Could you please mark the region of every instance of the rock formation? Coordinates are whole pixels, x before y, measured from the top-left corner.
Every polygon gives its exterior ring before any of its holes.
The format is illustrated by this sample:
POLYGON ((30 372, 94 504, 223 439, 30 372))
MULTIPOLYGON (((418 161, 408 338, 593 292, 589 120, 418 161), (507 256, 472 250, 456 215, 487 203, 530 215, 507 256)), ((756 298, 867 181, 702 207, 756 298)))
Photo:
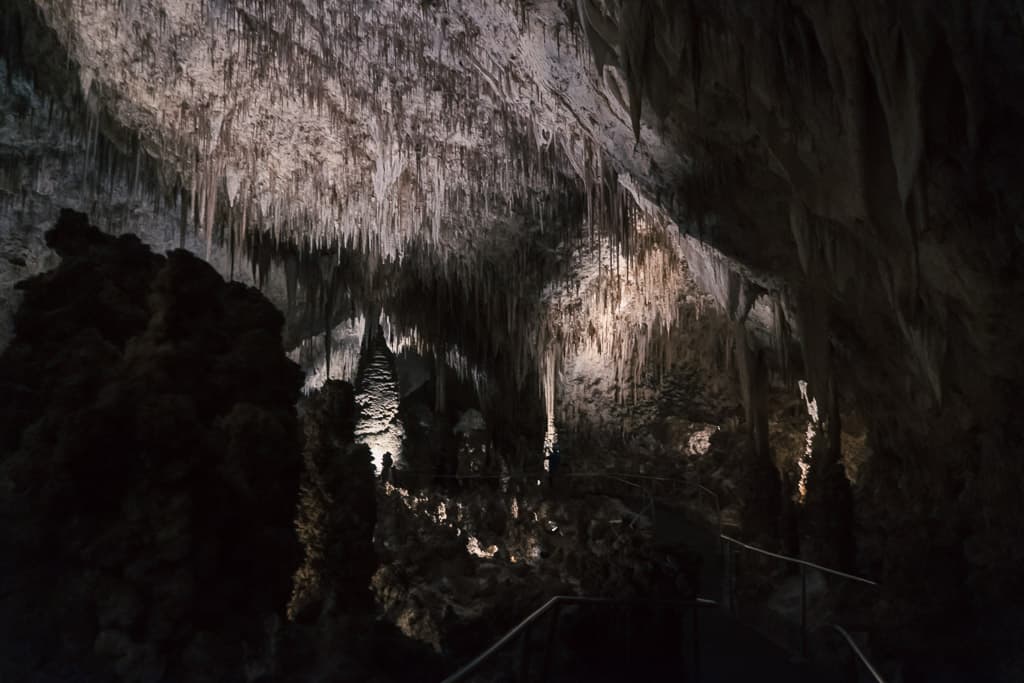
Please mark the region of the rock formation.
POLYGON ((6 398, 0 440, 6 584, 11 590, 0 607, 7 655, 0 659, 4 678, 44 681, 64 670, 127 681, 188 680, 243 680, 242 671, 272 673, 274 643, 300 556, 293 525, 300 460, 295 407, 302 376, 281 349, 282 315, 254 289, 224 282, 210 266, 183 251, 157 257, 134 236, 110 237, 89 226, 82 215, 65 211, 46 241, 62 257, 59 268, 24 282, 25 298, 16 318, 16 338, 0 359, 0 385, 6 398))
POLYGON ((332 380, 305 402, 303 420, 305 425, 304 468, 297 523, 300 539, 305 549, 305 561, 296 576, 295 590, 289 610, 293 618, 304 620, 320 617, 321 613, 350 615, 369 612, 371 607, 370 580, 377 567, 373 544, 376 511, 374 474, 369 449, 364 445, 356 443, 354 434, 358 413, 351 384, 332 380))

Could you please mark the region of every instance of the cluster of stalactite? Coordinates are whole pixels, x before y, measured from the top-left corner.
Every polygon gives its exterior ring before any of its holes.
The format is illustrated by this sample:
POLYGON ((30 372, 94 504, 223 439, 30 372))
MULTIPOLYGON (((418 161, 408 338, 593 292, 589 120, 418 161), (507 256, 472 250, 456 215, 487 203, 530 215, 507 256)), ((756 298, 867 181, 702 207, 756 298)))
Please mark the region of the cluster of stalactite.
MULTIPOLYGON (((279 238, 300 238, 321 249, 337 244, 394 256, 410 238, 442 245, 462 244, 468 231, 515 215, 553 224, 569 199, 591 175, 600 174, 601 160, 585 140, 553 135, 542 122, 523 113, 520 101, 550 96, 506 68, 481 62, 480 29, 455 10, 403 4, 307 8, 258 0, 227 0, 178 9, 155 1, 82 6, 41 0, 37 5, 75 61, 85 103, 83 120, 72 126, 88 151, 106 145, 97 117, 105 110, 146 138, 145 152, 165 164, 160 174, 144 182, 153 193, 173 197, 185 222, 201 230, 209 243, 216 239, 242 243, 255 227, 279 238), (126 44, 135 56, 127 65, 119 57, 126 44)), ((494 7, 504 20, 525 22, 525 8, 494 7)), ((110 177, 132 171, 109 164, 110 177)), ((86 151, 85 164, 95 163, 97 157, 86 151)))
MULTIPOLYGON (((632 397, 644 371, 670 367, 677 351, 668 336, 686 296, 695 290, 682 258, 679 238, 674 227, 646 214, 623 192, 612 202, 577 206, 569 225, 543 231, 537 226, 503 242, 489 242, 455 256, 428 243, 412 243, 401 260, 373 261, 351 250, 317 254, 311 250, 278 244, 266 236, 251 236, 245 245, 255 281, 262 284, 274 270, 284 273, 289 318, 308 335, 299 352, 309 365, 330 358, 320 377, 354 378, 361 346, 352 342, 361 329, 372 331, 382 322, 392 350, 410 349, 438 360, 486 394, 488 384, 521 391, 569 365, 612 377, 621 388, 614 398, 624 401, 632 397), (585 228, 587 210, 622 211, 621 222, 630 226, 620 232, 594 234, 585 228), (333 352, 338 343, 345 344, 344 358, 333 352)), ((539 387, 550 398, 553 387, 539 387)))
MULTIPOLYGON (((319 7, 317 17, 276 2, 208 2, 192 10, 168 9, 157 3, 105 3, 90 9, 41 1, 42 14, 70 53, 62 75, 70 93, 37 92, 35 110, 55 109, 65 117, 56 127, 67 138, 68 160, 96 202, 110 204, 149 197, 154 211, 178 216, 179 245, 197 228, 209 251, 216 244, 229 252, 228 276, 251 267, 245 278, 265 285, 274 261, 283 267, 292 329, 319 330, 329 360, 332 328, 383 305, 399 333, 423 350, 456 361, 476 382, 497 365, 507 366, 514 385, 588 346, 611 361, 624 382, 633 381, 647 364, 647 351, 673 319, 674 285, 661 294, 677 261, 661 230, 636 230, 645 220, 599 147, 584 137, 555 135, 540 118, 524 117, 504 99, 545 95, 513 73, 476 62, 467 70, 459 60, 481 58, 472 24, 452 25, 438 49, 423 22, 447 22, 446 17, 425 9, 373 8, 364 13, 319 7), (107 73, 88 66, 126 40, 141 47, 131 73, 107 73), (659 299, 653 314, 635 322, 619 320, 624 290, 659 299), (409 282, 439 282, 426 290, 439 315, 420 320, 422 290, 405 291, 393 284, 397 271, 409 282), (451 241, 453 216, 463 227, 490 232, 484 247, 451 241), (341 155, 283 155, 277 142, 285 135, 311 149, 341 150, 341 155), (582 314, 575 314, 573 274, 580 266, 589 273, 582 314), (462 327, 477 328, 457 336, 440 324, 456 298, 462 327), (133 91, 139 72, 176 97, 133 91), (539 252, 523 245, 538 238, 545 245, 539 252), (378 159, 366 161, 365 149, 377 150, 378 159), (646 253, 656 253, 657 265, 649 268, 646 253)), ((9 197, 54 173, 20 157, 4 160, 9 197)), ((7 59, 26 71, 26 2, 6 19, 7 59)), ((572 3, 562 3, 566 20, 555 36, 584 58, 572 3)), ((498 3, 498 11, 535 30, 524 3, 498 3)))
POLYGON ((684 294, 693 290, 685 263, 682 259, 675 227, 658 223, 653 218, 637 212, 632 251, 625 251, 610 238, 605 237, 579 246, 574 253, 574 281, 547 288, 544 301, 548 315, 548 337, 538 340, 539 348, 548 352, 546 361, 560 368, 572 360, 589 358, 591 367, 604 366, 610 369, 609 374, 622 389, 614 398, 623 401, 634 398, 644 373, 650 369, 660 373, 673 365, 676 348, 669 342, 668 334, 678 319, 684 294))
POLYGON ((115 226, 119 221, 116 212, 130 202, 140 205, 148 202, 157 212, 173 205, 176 200, 167 193, 153 191, 164 185, 166 169, 151 155, 137 132, 129 129, 98 104, 98 96, 84 97, 75 81, 76 67, 58 58, 63 52, 54 34, 42 27, 33 7, 18 0, 4 9, 0 46, 0 125, 3 129, 4 145, 0 153, 0 206, 24 210, 39 195, 48 195, 60 190, 68 178, 76 178, 84 200, 93 202, 115 226))
POLYGON ((999 610, 1020 572, 1011 568, 1021 555, 999 538, 1020 535, 1000 520, 1019 519, 1019 458, 1008 457, 1021 432, 1021 421, 1002 407, 1021 380, 1020 366, 1006 351, 1020 343, 1020 325, 1011 312, 1020 293, 1020 199, 1013 190, 1007 149, 1020 150, 1020 100, 1008 86, 1020 77, 1020 42, 1004 38, 1019 27, 1019 10, 1013 2, 963 3, 939 8, 927 2, 789 3, 698 2, 583 0, 589 40, 612 85, 623 79, 635 97, 634 120, 653 126, 660 108, 670 104, 680 150, 691 158, 690 172, 664 204, 676 218, 692 218, 691 231, 743 264, 718 272, 716 298, 735 323, 731 340, 758 462, 771 452, 764 430, 766 368, 799 373, 821 411, 809 443, 805 530, 815 541, 803 550, 827 564, 858 567, 882 580, 887 624, 888 640, 906 643, 910 632, 928 633, 913 644, 926 660, 940 641, 967 650, 986 638, 963 637, 963 613, 999 610), (866 418, 872 452, 853 491, 839 452, 843 423, 851 407, 866 418), (789 358, 786 337, 798 340, 801 353, 789 358), (987 599, 960 586, 990 586, 987 599), (772 309, 782 313, 763 326, 761 314, 772 309), (645 44, 648 50, 637 61, 631 51, 645 44))

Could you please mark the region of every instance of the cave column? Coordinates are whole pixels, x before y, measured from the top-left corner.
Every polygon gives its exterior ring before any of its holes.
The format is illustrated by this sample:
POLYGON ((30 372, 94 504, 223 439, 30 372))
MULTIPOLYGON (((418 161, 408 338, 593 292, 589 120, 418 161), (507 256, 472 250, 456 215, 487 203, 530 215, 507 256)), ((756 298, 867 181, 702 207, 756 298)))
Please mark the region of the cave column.
POLYGON ((827 255, 829 226, 820 221, 801 203, 791 205, 790 223, 806 279, 797 302, 806 385, 802 387, 810 416, 807 471, 801 483, 805 506, 802 512, 804 545, 808 555, 825 564, 852 570, 855 559, 852 493, 842 460, 841 425, 838 383, 831 341, 831 298, 828 288, 834 278, 827 255))
POLYGON ((769 440, 768 407, 769 375, 764 350, 754 348, 745 324, 746 316, 754 297, 748 292, 739 295, 741 315, 733 316, 732 330, 733 348, 746 420, 752 446, 750 460, 746 469, 747 480, 743 487, 744 508, 750 512, 744 515, 744 524, 754 532, 775 537, 777 533, 777 521, 781 512, 780 492, 781 488, 779 473, 775 465, 769 440))
POLYGON ((443 356, 438 352, 435 356, 435 413, 442 414, 445 412, 447 399, 446 386, 447 367, 443 356))
POLYGON ((768 416, 768 373, 763 350, 753 350, 743 322, 735 322, 734 327, 736 364, 740 379, 741 390, 746 413, 746 419, 752 445, 751 457, 747 467, 748 483, 744 492, 744 508, 751 513, 745 514, 744 524, 755 532, 774 536, 777 530, 775 523, 781 512, 780 492, 781 488, 779 474, 774 462, 769 441, 768 416))
POLYGON ((808 380, 806 400, 816 408, 808 448, 808 469, 806 474, 803 519, 804 546, 810 556, 827 565, 849 570, 855 565, 855 549, 853 523, 853 496, 842 459, 841 417, 838 384, 833 361, 829 327, 828 294, 820 288, 808 285, 801 300, 802 344, 805 369, 808 380))
MULTIPOLYGON (((323 326, 324 342, 324 350, 326 362, 326 378, 331 380, 332 340, 334 322, 343 283, 340 269, 329 259, 321 257, 318 264, 320 304, 321 308, 319 315, 323 326)), ((294 267, 296 283, 302 268, 297 260, 294 267)), ((298 285, 292 283, 289 275, 289 290, 295 289, 298 285)), ((295 293, 290 291, 289 296, 289 302, 295 297, 295 293)), ((364 351, 368 348, 364 331, 364 351)), ((293 304, 289 303, 289 312, 293 304)))

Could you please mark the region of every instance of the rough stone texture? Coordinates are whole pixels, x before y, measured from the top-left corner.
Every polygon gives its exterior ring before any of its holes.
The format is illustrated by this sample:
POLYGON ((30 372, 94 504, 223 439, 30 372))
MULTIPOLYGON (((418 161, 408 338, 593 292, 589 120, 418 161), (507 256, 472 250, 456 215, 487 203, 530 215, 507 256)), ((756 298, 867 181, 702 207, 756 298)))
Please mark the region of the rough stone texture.
POLYGON ((667 549, 654 546, 650 519, 636 488, 603 479, 560 479, 552 490, 543 480, 539 454, 524 463, 515 461, 515 441, 494 436, 478 411, 465 405, 468 394, 453 382, 447 406, 434 413, 433 395, 428 386, 403 398, 401 414, 406 421, 406 445, 416 449, 409 461, 414 469, 397 469, 378 492, 378 523, 374 539, 381 564, 373 580, 374 593, 385 616, 409 636, 458 661, 475 654, 501 636, 503 632, 555 594, 572 594, 649 597, 674 595, 683 600, 693 595, 696 559, 677 548, 667 549), (452 461, 460 450, 484 449, 492 456, 473 472, 464 460, 462 470, 442 456, 446 451, 452 461), (461 417, 454 425, 445 421, 446 410, 461 417))
POLYGON ((488 56, 473 52, 477 43, 493 40, 511 52, 522 23, 515 9, 496 6, 488 15, 495 25, 489 28, 467 9, 432 3, 363 3, 343 8, 242 1, 186 4, 154 2, 78 7, 47 2, 37 5, 79 63, 82 90, 144 134, 149 151, 173 164, 202 199, 195 208, 209 235, 218 194, 234 205, 250 207, 252 221, 275 223, 282 232, 315 231, 305 237, 319 243, 347 237, 392 254, 413 234, 432 242, 464 243, 473 218, 491 224, 532 209, 532 194, 560 195, 550 184, 570 167, 547 132, 525 120, 531 83, 497 82, 488 56), (520 100, 512 112, 502 95, 514 86, 520 100))
POLYGON ((377 514, 374 475, 369 448, 355 442, 354 432, 359 411, 354 399, 352 386, 345 382, 331 381, 304 403, 303 423, 305 427, 304 468, 297 525, 300 539, 305 549, 305 561, 296 576, 296 585, 289 611, 293 618, 306 621, 320 617, 368 612, 373 603, 369 585, 377 565, 373 542, 377 514))
POLYGON ((382 565, 373 580, 374 592, 387 617, 409 636, 455 658, 467 658, 486 647, 550 597, 557 594, 599 595, 643 599, 691 600, 696 586, 696 559, 680 549, 657 548, 653 543, 650 519, 637 515, 639 501, 621 499, 622 489, 594 482, 579 487, 566 480, 557 496, 539 489, 533 481, 516 481, 501 487, 489 482, 467 482, 458 493, 388 486, 381 495, 381 515, 377 535, 382 565))
MULTIPOLYGON (((927 653, 941 633, 998 622, 1019 606, 1022 503, 1021 421, 1014 408, 1024 372, 1019 352, 1024 328, 1012 314, 1024 293, 1021 199, 1015 184, 1021 156, 1023 48, 1019 3, 1009 0, 971 2, 774 0, 760 2, 695 0, 459 1, 436 3, 269 4, 252 0, 86 4, 40 0, 36 4, 70 53, 86 96, 143 137, 146 151, 167 160, 172 171, 160 187, 177 187, 180 203, 207 239, 244 230, 250 214, 271 234, 290 234, 315 245, 348 238, 375 253, 400 253, 406 242, 423 242, 444 254, 421 267, 446 274, 429 295, 435 308, 460 300, 479 355, 551 378, 551 349, 591 335, 567 336, 523 313, 514 296, 492 305, 502 284, 550 261, 486 259, 533 252, 491 248, 527 231, 522 216, 550 217, 566 205, 584 206, 588 225, 620 227, 626 245, 638 222, 608 220, 628 194, 646 211, 698 238, 682 242, 692 273, 723 309, 739 346, 772 348, 764 363, 806 379, 825 416, 835 399, 865 420, 869 457, 859 467, 854 495, 860 568, 884 581, 888 641, 927 653)), ((765 463, 765 415, 744 391, 754 449, 765 463)), ((574 285, 592 257, 578 269, 545 271, 574 285)), ((579 317, 617 312, 596 304, 579 317)), ((742 385, 758 376, 740 367, 742 385)), ((533 285, 517 292, 532 303, 533 285)), ((575 238, 575 224, 558 233, 575 238)))
MULTIPOLYGON (((1021 327, 1011 314, 1021 293, 1020 199, 1008 191, 1021 153, 1019 80, 1023 64, 1019 9, 1010 2, 958 3, 769 3, 652 2, 642 11, 626 2, 581 3, 593 11, 595 53, 624 73, 647 121, 694 162, 694 173, 683 181, 681 212, 706 222, 702 237, 754 271, 781 276, 797 310, 795 333, 803 345, 805 375, 826 414, 830 382, 838 382, 840 402, 852 404, 868 423, 873 456, 863 467, 858 500, 863 568, 882 579, 885 593, 901 603, 880 621, 895 620, 894 612, 918 615, 892 631, 918 633, 922 659, 936 646, 1018 604, 1020 555, 1005 542, 1020 535, 1011 520, 1020 520, 1019 477, 1021 422, 1010 406, 1021 384, 1021 327)), ((988 655, 1003 663, 1011 652, 1003 639, 980 657, 972 641, 953 655, 968 663, 963 674, 1012 679, 1011 670, 982 664, 988 655)), ((671 193, 672 179, 656 172, 643 178, 671 193)))
MULTIPOLYGON (((439 175, 416 163, 399 147, 380 146, 385 171, 398 173, 399 185, 374 188, 376 209, 408 218, 442 194, 444 243, 457 252, 430 242, 441 233, 396 224, 388 249, 356 222, 338 219, 337 229, 365 235, 331 256, 313 255, 280 244, 273 224, 244 190, 234 201, 228 187, 249 182, 233 173, 203 209, 207 190, 191 184, 194 168, 175 169, 176 162, 149 143, 153 110, 135 112, 148 122, 137 129, 122 115, 132 108, 105 77, 74 53, 86 43, 60 41, 66 7, 39 14, 29 0, 14 0, 3 21, 11 39, 3 47, 11 79, 1 103, 10 105, 7 128, 12 144, 4 161, 11 198, 0 239, 51 221, 58 205, 89 208, 106 228, 139 232, 148 243, 170 247, 183 239, 187 249, 204 254, 223 275, 258 284, 288 313, 288 342, 322 349, 325 344, 311 336, 382 303, 405 344, 441 356, 461 374, 521 391, 524 379, 544 366, 563 365, 592 379, 636 378, 650 357, 647 351, 677 317, 676 300, 690 295, 669 230, 658 220, 644 225, 643 234, 631 235, 625 226, 640 222, 621 192, 605 191, 597 158, 580 139, 558 152, 545 123, 522 122, 530 110, 544 117, 549 108, 529 104, 529 86, 518 84, 515 104, 484 96, 474 106, 487 115, 438 112, 428 106, 395 110, 363 89, 364 68, 377 73, 380 67, 356 57, 353 82, 331 80, 335 99, 367 106, 388 125, 412 127, 424 158, 471 168, 471 178, 448 174, 465 188, 430 188, 410 204, 395 187, 435 182, 439 175), (547 171, 566 164, 566 154, 589 169, 587 199, 574 183, 561 183, 559 198, 540 201, 529 188, 549 186, 547 171), (404 255, 400 267, 385 268, 368 254, 392 249, 404 255), (533 131, 524 138, 492 129, 498 119, 533 131), (512 166, 475 164, 482 150, 487 157, 510 155, 512 166), (454 121, 470 128, 452 139, 446 127, 454 121), (576 270, 587 283, 582 293, 567 276, 576 270), (620 234, 596 237, 605 223, 620 234), (536 159, 528 139, 540 136, 536 159), (465 329, 451 335, 452 319, 465 329), (493 376, 496 367, 513 379, 493 376), (432 286, 439 273, 448 282, 432 286)), ((349 125, 323 119, 326 112, 293 108, 284 117, 274 102, 261 101, 265 88, 304 88, 297 79, 281 80, 251 63, 253 79, 241 91, 260 90, 244 119, 276 122, 214 145, 220 152, 236 154, 266 136, 267 149, 299 151, 314 139, 328 157, 347 145, 378 144, 349 125), (279 147, 279 134, 306 128, 313 137, 279 147)), ((548 8, 537 26, 503 6, 493 8, 498 45, 518 44, 517 31, 528 28, 534 44, 520 49, 532 64, 552 50, 567 59, 567 72, 549 75, 560 83, 576 80, 589 64, 578 37, 568 30, 573 9, 548 8)), ((194 23, 199 5, 174 9, 172 22, 162 22, 158 4, 125 6, 110 16, 110 26, 89 12, 89 26, 103 34, 101 41, 128 39, 121 24, 136 11, 150 20, 172 60, 184 57, 179 45, 208 39, 213 26, 194 23)), ((453 68, 434 73, 429 55, 421 63, 405 52, 406 66, 423 77, 392 85, 431 102, 480 80, 480 64, 454 59, 472 49, 455 38, 438 59, 453 68)), ((444 26, 440 7, 422 7, 423 16, 409 8, 370 11, 364 26, 377 26, 367 44, 388 43, 387 34, 416 32, 416 22, 444 26)), ((209 64, 195 52, 184 61, 218 102, 226 63, 209 64)), ((261 37, 283 14, 237 5, 241 14, 258 13, 255 23, 245 23, 232 50, 261 37)), ((262 194, 283 217, 306 211, 279 184, 262 194)), ((446 7, 469 37, 479 34, 475 12, 446 7)), ((336 165, 351 190, 367 176, 350 173, 358 160, 336 165)), ((157 109, 172 105, 151 82, 135 84, 153 92, 157 109)), ((327 376, 306 351, 295 355, 319 377, 327 376)), ((108 44, 100 48, 104 64, 126 55, 108 44)), ((294 237, 305 221, 287 219, 279 227, 294 237)), ((216 114, 219 104, 202 110, 189 106, 197 121, 216 114)), ((12 240, 9 250, 15 259, 35 258, 12 240)), ((352 358, 344 355, 333 363, 338 378, 352 358)), ((120 74, 132 82, 141 73, 134 63, 120 74)), ((325 33, 349 35, 353 25, 331 26, 325 33)), ((266 60, 276 47, 249 45, 266 60)), ((564 130, 571 120, 562 113, 558 126, 564 130)), ((318 181, 300 172, 299 183, 318 181)), ((316 23, 312 14, 295 20, 316 23)), ((370 209, 362 205, 345 218, 370 209)), ((249 124, 231 124, 236 133, 249 124)), ((202 158, 213 149, 194 150, 202 158)))
POLYGON ((0 359, 4 406, 0 438, 0 464, 5 535, 3 555, 14 562, 4 577, 3 631, 20 643, 0 656, 0 672, 17 680, 49 680, 63 667, 127 681, 192 680, 244 680, 271 669, 274 632, 290 593, 290 578, 300 557, 292 525, 300 467, 295 409, 302 374, 281 350, 282 315, 254 289, 224 282, 210 266, 181 251, 158 257, 134 237, 112 238, 87 225, 85 215, 65 211, 46 241, 63 259, 59 268, 21 284, 26 296, 16 316, 16 338, 0 359))

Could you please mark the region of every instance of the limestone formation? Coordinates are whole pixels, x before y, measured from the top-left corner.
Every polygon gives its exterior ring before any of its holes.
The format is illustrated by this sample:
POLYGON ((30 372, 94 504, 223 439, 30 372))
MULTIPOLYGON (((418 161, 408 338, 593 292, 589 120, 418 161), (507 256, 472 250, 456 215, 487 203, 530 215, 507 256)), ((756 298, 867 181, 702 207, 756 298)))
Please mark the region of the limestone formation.
POLYGON ((0 660, 0 674, 13 680, 45 680, 69 668, 126 681, 191 680, 238 680, 245 669, 273 674, 275 640, 300 554, 292 526, 300 465, 295 407, 302 376, 281 349, 282 315, 254 289, 224 282, 210 266, 183 251, 157 257, 134 236, 110 237, 89 226, 84 215, 65 211, 46 241, 62 258, 59 268, 24 282, 14 341, 0 359, 0 383, 5 399, 0 445, 5 568, 3 581, 10 591, 0 605, 0 625, 6 642, 18 642, 0 660))
MULTIPOLYGON (((481 409, 501 449, 557 429, 596 463, 644 463, 655 452, 669 472, 685 468, 655 432, 676 443, 704 432, 708 446, 690 469, 714 486, 749 532, 769 541, 783 515, 789 546, 850 566, 882 581, 873 627, 912 673, 938 644, 984 674, 1013 681, 1023 532, 1021 443, 1024 328, 1015 313, 1024 294, 1024 208, 1017 180, 1024 155, 1024 32, 1018 0, 448 0, 423 2, 7 0, 0 20, 0 344, 9 338, 20 295, 12 283, 53 265, 40 236, 61 206, 87 209, 110 230, 147 232, 147 241, 188 246, 228 276, 261 286, 288 313, 288 346, 308 371, 307 390, 333 379, 357 380, 361 335, 380 325, 392 353, 414 353, 434 364, 428 384, 434 393, 433 426, 408 433, 451 430, 449 409, 481 409), (704 423, 721 429, 680 435, 680 426, 704 423), (676 399, 679 387, 702 386, 687 403, 676 399)), ((85 328, 126 335, 138 321, 128 300, 101 292, 123 314, 85 328)), ((14 422, 35 408, 31 394, 15 388, 14 422)), ((112 351, 90 345, 88 362, 104 368, 112 351)))

